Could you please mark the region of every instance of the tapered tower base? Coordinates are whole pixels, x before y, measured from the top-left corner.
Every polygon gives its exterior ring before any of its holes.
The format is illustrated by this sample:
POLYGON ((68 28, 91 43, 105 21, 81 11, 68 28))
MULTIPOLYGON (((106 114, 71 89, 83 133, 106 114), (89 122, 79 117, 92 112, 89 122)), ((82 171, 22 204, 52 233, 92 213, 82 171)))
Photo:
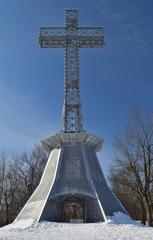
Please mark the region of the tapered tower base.
POLYGON ((95 152, 100 149, 102 144, 102 140, 88 133, 83 132, 81 133, 59 133, 52 137, 47 138, 42 141, 46 149, 51 152, 42 178, 37 188, 21 212, 15 220, 28 219, 32 219, 37 221, 48 220, 46 221, 65 222, 82 222, 86 223, 95 222, 106 221, 108 217, 119 211, 127 214, 126 211, 112 192, 107 184, 95 152))

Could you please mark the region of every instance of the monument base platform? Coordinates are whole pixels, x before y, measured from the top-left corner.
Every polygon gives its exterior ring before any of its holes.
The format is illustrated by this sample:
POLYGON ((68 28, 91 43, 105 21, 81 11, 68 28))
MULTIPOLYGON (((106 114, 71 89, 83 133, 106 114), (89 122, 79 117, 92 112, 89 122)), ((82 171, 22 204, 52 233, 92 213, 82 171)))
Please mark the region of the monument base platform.
POLYGON ((48 140, 46 141, 48 145, 47 147, 53 148, 53 140, 58 139, 59 149, 53 149, 50 154, 44 173, 38 186, 25 206, 16 219, 16 220, 27 219, 33 219, 37 221, 48 220, 46 221, 63 222, 74 222, 80 220, 85 223, 107 221, 108 217, 119 211, 125 213, 127 212, 112 192, 107 184, 98 160, 96 154, 97 145, 99 148, 102 141, 100 138, 94 137, 86 133, 71 135, 70 133, 65 136, 60 138, 61 134, 57 134, 56 137, 51 137, 50 146, 48 140))

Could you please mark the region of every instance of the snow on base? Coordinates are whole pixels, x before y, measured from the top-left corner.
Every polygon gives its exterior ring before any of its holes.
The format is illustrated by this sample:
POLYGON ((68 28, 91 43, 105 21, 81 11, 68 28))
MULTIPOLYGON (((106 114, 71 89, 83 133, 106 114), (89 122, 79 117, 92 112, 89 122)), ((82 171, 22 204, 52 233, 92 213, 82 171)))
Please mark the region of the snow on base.
POLYGON ((153 228, 145 227, 139 224, 134 221, 128 216, 122 213, 118 212, 113 217, 109 218, 108 223, 102 223, 80 224, 59 223, 47 222, 41 222, 37 223, 32 220, 24 221, 18 221, 2 228, 0 228, 0 240, 41 240, 39 239, 46 240, 69 240, 67 239, 74 240, 153 240, 153 228))
POLYGON ((1 228, 0 229, 0 230, 4 230, 19 229, 25 229, 32 226, 35 222, 35 220, 33 219, 29 219, 27 220, 21 220, 15 221, 11 224, 5 226, 1 228))
POLYGON ((132 219, 130 216, 121 212, 115 212, 113 216, 112 217, 108 217, 108 223, 115 224, 128 224, 140 226, 142 224, 140 224, 132 219))

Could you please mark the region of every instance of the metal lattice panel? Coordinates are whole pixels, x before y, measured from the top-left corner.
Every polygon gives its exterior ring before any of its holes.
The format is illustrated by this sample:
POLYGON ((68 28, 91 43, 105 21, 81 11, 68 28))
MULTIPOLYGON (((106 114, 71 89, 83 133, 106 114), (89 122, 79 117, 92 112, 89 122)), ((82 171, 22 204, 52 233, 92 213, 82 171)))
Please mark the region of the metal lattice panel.
POLYGON ((78 18, 78 10, 74 9, 66 9, 65 14, 65 23, 64 27, 44 27, 40 29, 40 37, 39 41, 42 48, 65 48, 65 59, 64 57, 65 65, 65 82, 64 89, 65 87, 64 96, 64 104, 62 116, 61 126, 61 130, 65 132, 83 132, 83 120, 81 108, 80 95, 80 76, 79 53, 79 48, 88 48, 103 47, 104 43, 104 35, 102 27, 79 27, 78 18))

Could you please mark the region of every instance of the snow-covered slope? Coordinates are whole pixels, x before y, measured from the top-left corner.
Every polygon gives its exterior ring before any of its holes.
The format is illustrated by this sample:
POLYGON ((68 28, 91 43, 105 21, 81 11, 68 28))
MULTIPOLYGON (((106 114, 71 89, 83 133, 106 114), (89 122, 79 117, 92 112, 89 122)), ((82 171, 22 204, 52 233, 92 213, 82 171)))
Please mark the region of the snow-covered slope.
POLYGON ((39 239, 46 240, 153 240, 153 228, 145 227, 131 220, 129 217, 119 213, 111 219, 106 223, 84 224, 77 224, 55 223, 48 222, 34 223, 31 224, 31 221, 21 222, 9 225, 0 229, 0 240, 21 240, 19 239, 26 240, 41 240, 39 239))

